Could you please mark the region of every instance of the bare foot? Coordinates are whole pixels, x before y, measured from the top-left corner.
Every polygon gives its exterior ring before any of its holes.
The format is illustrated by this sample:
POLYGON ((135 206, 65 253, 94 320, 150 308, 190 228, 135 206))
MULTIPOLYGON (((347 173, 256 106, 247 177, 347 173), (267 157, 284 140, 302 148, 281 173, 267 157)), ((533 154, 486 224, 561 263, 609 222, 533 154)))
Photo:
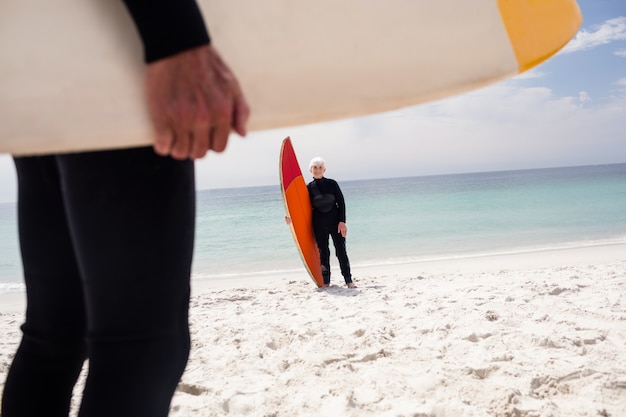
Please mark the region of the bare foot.
POLYGON ((357 288, 356 284, 352 283, 350 283, 346 285, 348 286, 346 287, 351 288, 357 288))

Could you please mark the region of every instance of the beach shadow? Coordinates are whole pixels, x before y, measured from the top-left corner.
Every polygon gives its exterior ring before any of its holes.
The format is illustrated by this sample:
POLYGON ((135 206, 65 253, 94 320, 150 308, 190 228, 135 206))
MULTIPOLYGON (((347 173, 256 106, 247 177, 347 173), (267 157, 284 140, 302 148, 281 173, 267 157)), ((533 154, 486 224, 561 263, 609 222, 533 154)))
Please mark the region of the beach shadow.
POLYGON ((353 289, 345 287, 341 287, 336 285, 332 285, 328 287, 317 288, 317 291, 326 293, 337 296, 352 297, 359 295, 361 292, 358 287, 353 289))

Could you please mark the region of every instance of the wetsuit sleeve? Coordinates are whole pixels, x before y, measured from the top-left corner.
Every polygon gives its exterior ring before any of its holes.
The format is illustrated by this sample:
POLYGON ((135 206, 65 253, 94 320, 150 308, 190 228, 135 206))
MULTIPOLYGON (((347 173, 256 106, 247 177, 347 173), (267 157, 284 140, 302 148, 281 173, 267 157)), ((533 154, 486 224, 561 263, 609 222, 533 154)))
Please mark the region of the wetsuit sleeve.
POLYGON ((344 197, 340 188, 337 182, 335 180, 335 193, 334 191, 337 206, 339 211, 339 221, 345 223, 346 221, 346 209, 344 197))
POLYGON ((176 54, 185 50, 210 43, 210 39, 200 10, 195 0, 123 0, 129 11, 138 31, 144 46, 144 61, 148 63, 176 54))

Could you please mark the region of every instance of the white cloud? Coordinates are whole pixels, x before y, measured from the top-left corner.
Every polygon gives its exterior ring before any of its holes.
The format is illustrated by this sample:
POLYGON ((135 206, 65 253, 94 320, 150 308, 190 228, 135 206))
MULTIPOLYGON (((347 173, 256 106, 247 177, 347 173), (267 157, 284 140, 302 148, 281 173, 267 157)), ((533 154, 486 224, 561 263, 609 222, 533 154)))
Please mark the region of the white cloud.
POLYGON ((580 91, 578 97, 579 105, 582 106, 587 102, 592 100, 588 93, 584 91, 580 91))
POLYGON ((626 58, 626 49, 622 49, 624 50, 619 50, 614 52, 615 55, 617 56, 626 58))
POLYGON ((610 19, 606 21, 602 24, 594 28, 590 31, 585 29, 581 29, 572 41, 571 41, 563 48, 562 53, 567 53, 590 49, 597 46, 606 44, 620 40, 626 40, 626 17, 621 16, 616 18, 610 19))

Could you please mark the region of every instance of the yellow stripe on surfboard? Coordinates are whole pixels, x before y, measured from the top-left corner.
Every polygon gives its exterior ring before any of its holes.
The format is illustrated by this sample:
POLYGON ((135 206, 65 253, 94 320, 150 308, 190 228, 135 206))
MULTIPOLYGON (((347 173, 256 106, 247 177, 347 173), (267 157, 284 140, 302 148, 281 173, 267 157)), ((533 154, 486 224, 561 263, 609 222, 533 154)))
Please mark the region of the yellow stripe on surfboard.
POLYGON ((498 0, 498 6, 511 43, 518 62, 520 73, 529 69, 546 60, 560 50, 576 33, 582 22, 582 15, 575 0, 498 0))

